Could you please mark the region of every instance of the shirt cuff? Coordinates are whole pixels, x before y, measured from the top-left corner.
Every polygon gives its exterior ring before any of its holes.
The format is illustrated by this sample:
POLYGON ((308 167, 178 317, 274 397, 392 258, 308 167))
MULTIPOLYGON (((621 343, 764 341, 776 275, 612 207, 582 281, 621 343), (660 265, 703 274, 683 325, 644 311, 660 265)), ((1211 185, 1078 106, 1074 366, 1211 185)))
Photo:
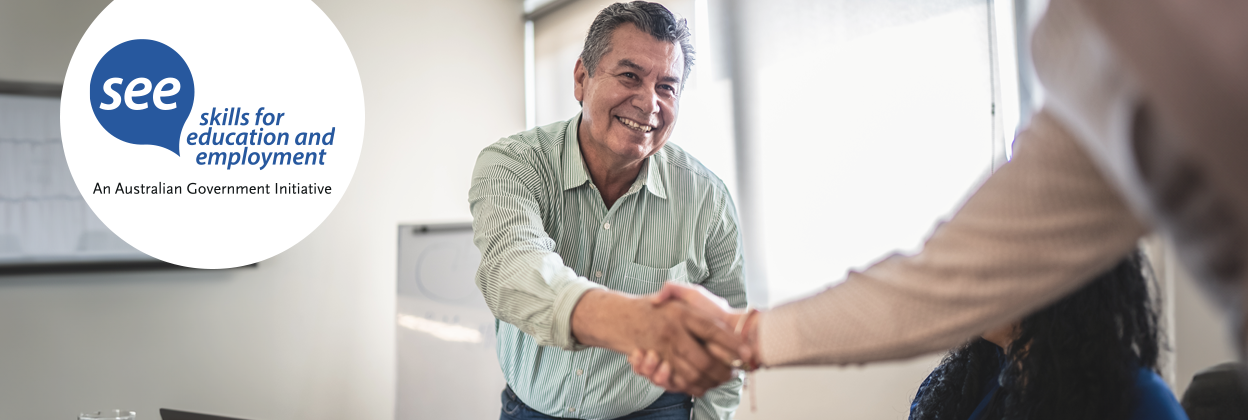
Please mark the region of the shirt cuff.
POLYGON ((571 330, 571 318, 574 308, 585 293, 593 289, 607 289, 606 286, 582 278, 581 281, 576 281, 564 287, 556 297, 553 309, 553 320, 551 324, 551 335, 554 345, 565 350, 578 350, 590 347, 576 342, 571 330))

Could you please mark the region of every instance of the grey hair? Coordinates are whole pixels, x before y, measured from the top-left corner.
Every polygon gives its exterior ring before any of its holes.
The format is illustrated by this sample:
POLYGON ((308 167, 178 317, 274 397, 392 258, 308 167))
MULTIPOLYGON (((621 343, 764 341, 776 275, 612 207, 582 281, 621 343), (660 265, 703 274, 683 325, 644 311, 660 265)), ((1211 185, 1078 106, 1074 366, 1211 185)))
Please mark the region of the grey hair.
POLYGON ((593 76, 601 59, 611 48, 610 42, 614 30, 625 23, 632 23, 641 31, 649 34, 658 40, 679 44, 684 58, 684 69, 682 83, 688 78, 693 65, 695 52, 691 40, 691 33, 685 19, 676 16, 661 4, 642 1, 634 1, 629 3, 615 3, 603 9, 596 17, 591 25, 580 57, 590 76, 593 76))

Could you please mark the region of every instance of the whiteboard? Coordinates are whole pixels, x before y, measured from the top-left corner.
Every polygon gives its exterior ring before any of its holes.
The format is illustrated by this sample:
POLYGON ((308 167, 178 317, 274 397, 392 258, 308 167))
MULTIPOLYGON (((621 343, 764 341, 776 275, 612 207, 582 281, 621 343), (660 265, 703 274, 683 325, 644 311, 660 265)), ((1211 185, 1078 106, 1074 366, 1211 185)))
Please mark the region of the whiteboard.
POLYGON ((470 223, 449 225, 399 225, 398 230, 398 268, 396 318, 396 420, 471 418, 498 418, 501 409, 500 395, 505 385, 495 351, 495 321, 475 283, 475 273, 482 257, 473 243, 470 223))
POLYGON ((67 165, 61 141, 59 121, 60 100, 56 98, 15 94, 0 94, 0 267, 91 262, 152 262, 157 261, 133 248, 109 230, 90 209, 76 187, 67 165))

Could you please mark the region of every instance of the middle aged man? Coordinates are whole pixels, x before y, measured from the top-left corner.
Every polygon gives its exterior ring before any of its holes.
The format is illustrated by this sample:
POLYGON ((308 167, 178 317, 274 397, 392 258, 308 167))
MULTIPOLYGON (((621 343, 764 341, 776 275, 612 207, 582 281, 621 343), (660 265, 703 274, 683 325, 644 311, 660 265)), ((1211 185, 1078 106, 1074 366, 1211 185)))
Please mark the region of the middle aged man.
POLYGON ((502 419, 555 418, 728 419, 739 403, 740 380, 724 362, 735 359, 740 345, 728 326, 708 315, 692 312, 682 301, 656 305, 638 295, 656 292, 666 281, 699 284, 737 307, 745 306, 742 247, 735 208, 723 182, 680 148, 666 143, 676 122, 678 101, 694 57, 686 22, 656 3, 637 2, 608 6, 594 20, 574 70, 575 98, 582 103, 582 112, 568 120, 513 135, 486 148, 477 159, 469 195, 474 221, 474 241, 484 255, 476 280, 498 322, 498 356, 508 387, 504 390, 502 419), (669 393, 632 373, 623 354, 641 348, 658 350, 670 361, 674 381, 691 394, 669 393))

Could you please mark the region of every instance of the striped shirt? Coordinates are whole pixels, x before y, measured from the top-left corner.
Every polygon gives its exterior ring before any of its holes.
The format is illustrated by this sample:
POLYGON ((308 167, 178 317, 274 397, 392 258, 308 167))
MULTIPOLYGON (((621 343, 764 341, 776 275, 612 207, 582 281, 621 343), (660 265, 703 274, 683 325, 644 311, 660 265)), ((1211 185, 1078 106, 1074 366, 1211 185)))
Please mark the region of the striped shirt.
MULTIPOLYGON (((655 293, 666 280, 700 284, 735 307, 745 307, 742 245, 735 207, 722 181, 680 148, 670 143, 647 159, 631 188, 608 209, 589 176, 578 145, 579 114, 570 120, 543 126, 505 138, 484 149, 477 159, 469 193, 475 244, 483 254, 476 281, 496 319, 497 352, 506 382, 527 406, 551 416, 590 419, 613 419, 641 409, 655 401, 664 391, 633 373, 623 354, 576 344, 570 329, 572 309, 587 290, 604 287, 634 294, 655 293)), ((739 377, 695 400, 694 419, 728 419, 739 404, 739 377)))

